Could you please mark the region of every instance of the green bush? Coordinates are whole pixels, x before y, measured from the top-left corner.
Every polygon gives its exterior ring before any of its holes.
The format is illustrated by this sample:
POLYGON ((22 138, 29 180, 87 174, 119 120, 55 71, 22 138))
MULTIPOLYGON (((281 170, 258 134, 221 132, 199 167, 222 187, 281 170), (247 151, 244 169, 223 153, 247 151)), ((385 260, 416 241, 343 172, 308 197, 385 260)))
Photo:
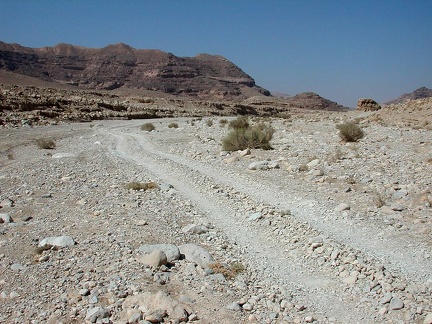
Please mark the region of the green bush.
POLYGON ((364 137, 364 133, 362 129, 356 124, 352 122, 347 122, 340 124, 336 125, 336 126, 339 131, 339 135, 343 141, 348 142, 356 142, 360 139, 364 137))
POLYGON ((250 126, 248 118, 243 116, 244 117, 239 117, 229 122, 229 128, 234 129, 245 129, 250 127, 250 126))
POLYGON ((38 139, 35 141, 37 146, 41 149, 54 149, 56 146, 55 142, 53 140, 49 139, 38 139))
POLYGON ((141 126, 141 130, 151 132, 149 131, 153 131, 155 130, 155 126, 151 123, 146 123, 141 126))
POLYGON ((179 127, 178 124, 173 122, 173 123, 168 124, 168 128, 178 128, 179 127))
MULTIPOLYGON (((270 142, 272 138, 274 133, 274 129, 270 126, 265 124, 258 124, 258 125, 232 129, 222 140, 222 149, 226 151, 230 151, 243 150, 248 148, 251 149, 261 149, 268 150, 272 149, 270 142)), ((249 125, 248 121, 245 122, 249 125)))

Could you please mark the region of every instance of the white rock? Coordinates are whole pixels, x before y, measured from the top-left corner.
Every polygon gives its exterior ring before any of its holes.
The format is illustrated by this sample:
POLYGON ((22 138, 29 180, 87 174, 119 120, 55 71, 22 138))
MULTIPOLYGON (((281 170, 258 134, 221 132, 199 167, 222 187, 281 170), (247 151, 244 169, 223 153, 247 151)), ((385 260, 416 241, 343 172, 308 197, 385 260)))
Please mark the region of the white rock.
POLYGON ((180 253, 184 255, 187 260, 191 261, 196 263, 203 268, 207 268, 210 263, 214 262, 214 260, 207 250, 197 245, 193 244, 189 243, 191 244, 186 244, 179 246, 180 253))
POLYGON ((75 242, 72 237, 68 236, 61 236, 57 237, 48 237, 39 242, 39 247, 43 247, 49 245, 59 247, 66 247, 75 245, 75 242))
POLYGON ((149 254, 157 250, 160 250, 164 252, 167 258, 167 262, 172 262, 179 259, 180 257, 180 251, 178 247, 172 244, 148 244, 144 245, 141 245, 137 250, 145 254, 149 254))
POLYGON ((67 158, 73 158, 77 156, 73 153, 56 153, 52 155, 53 160, 54 159, 67 158))
POLYGON ((13 221, 12 217, 8 214, 0 213, 0 223, 12 223, 13 221))

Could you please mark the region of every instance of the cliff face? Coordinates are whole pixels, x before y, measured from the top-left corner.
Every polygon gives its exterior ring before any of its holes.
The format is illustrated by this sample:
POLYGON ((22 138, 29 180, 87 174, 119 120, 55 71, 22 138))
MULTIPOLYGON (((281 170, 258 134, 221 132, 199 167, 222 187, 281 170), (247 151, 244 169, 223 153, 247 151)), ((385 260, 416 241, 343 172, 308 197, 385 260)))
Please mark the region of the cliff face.
POLYGON ((248 75, 233 63, 221 56, 215 55, 201 54, 194 57, 178 57, 172 54, 157 50, 136 49, 122 43, 107 46, 100 49, 88 48, 66 44, 59 44, 55 47, 31 48, 0 42, 0 69, 38 78, 42 80, 69 84, 91 89, 101 89, 110 90, 118 88, 143 89, 159 91, 167 93, 188 95, 200 98, 219 99, 246 98, 257 94, 271 95, 268 91, 256 85, 254 79, 248 75))

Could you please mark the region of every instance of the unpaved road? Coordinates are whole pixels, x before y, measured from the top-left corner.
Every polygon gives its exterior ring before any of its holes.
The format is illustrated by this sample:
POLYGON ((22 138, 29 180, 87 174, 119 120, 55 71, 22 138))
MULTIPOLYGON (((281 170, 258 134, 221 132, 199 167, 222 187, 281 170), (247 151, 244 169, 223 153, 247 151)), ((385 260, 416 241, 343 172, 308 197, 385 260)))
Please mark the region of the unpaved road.
MULTIPOLYGON (((375 149, 384 151, 381 141, 383 137, 391 138, 403 133, 395 129, 373 126, 369 130, 369 136, 354 149, 339 144, 332 121, 328 117, 309 123, 299 120, 287 126, 281 119, 273 122, 276 132, 273 151, 252 151, 250 155, 234 157, 220 154, 220 138, 228 131, 215 120, 211 127, 206 124, 206 120, 192 122, 191 119, 178 119, 179 129, 166 127, 174 120, 153 120, 157 131, 143 132, 138 128, 143 122, 101 122, 91 128, 76 128, 76 134, 82 132, 82 137, 72 136, 67 148, 76 147, 78 151, 85 151, 89 141, 98 141, 98 154, 132 174, 144 174, 158 183, 171 185, 181 197, 197 211, 204 222, 212 224, 217 232, 235 247, 238 259, 246 266, 252 280, 250 286, 263 285, 265 291, 277 291, 280 296, 290 297, 294 322, 377 323, 421 323, 425 315, 432 311, 431 298, 432 278, 430 215, 431 209, 427 205, 412 212, 413 200, 395 200, 405 187, 394 189, 393 201, 386 201, 387 209, 372 206, 372 184, 389 190, 404 184, 394 178, 398 171, 393 169, 387 174, 377 167, 380 163, 385 165, 389 157, 403 159, 400 148, 411 141, 430 144, 427 132, 407 133, 406 144, 402 139, 400 147, 387 145, 388 152, 383 155, 369 153, 375 149), (278 161, 279 168, 264 170, 248 170, 249 163, 264 160, 278 161), (310 166, 310 172, 289 172, 291 164, 309 163, 311 159, 319 161, 310 166), (340 145, 348 157, 334 160, 331 156, 340 145), (409 216, 422 215, 422 222, 412 222, 409 216), (342 202, 350 206, 343 211, 334 210, 342 202), (306 308, 308 316, 301 316, 302 308, 306 308), (387 220, 398 219, 389 225, 387 220), (314 175, 313 170, 324 171, 314 175), (352 173, 357 180, 352 182, 352 173)), ((413 163, 405 168, 419 172, 430 171, 431 167, 423 160, 422 150, 417 150, 419 159, 409 151, 403 153, 413 163)), ((263 318, 258 311, 255 317, 246 317, 256 311, 242 310, 243 320, 263 322, 291 322, 282 316, 263 318)), ((430 173, 422 173, 420 186, 430 186, 430 173)), ((416 189, 408 186, 407 197, 415 196, 416 189)), ((279 313, 291 313, 288 305, 279 309, 279 313)), ((207 318, 201 318, 202 322, 212 322, 207 318)), ((415 177, 406 173, 406 178, 415 177)))

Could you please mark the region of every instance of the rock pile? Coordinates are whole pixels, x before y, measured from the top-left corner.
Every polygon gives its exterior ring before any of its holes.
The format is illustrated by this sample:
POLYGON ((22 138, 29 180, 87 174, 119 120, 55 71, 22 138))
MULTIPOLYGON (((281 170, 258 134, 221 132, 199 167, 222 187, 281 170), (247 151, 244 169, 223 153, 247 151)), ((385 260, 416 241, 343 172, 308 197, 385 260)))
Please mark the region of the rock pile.
POLYGON ((381 109, 381 107, 377 102, 372 99, 366 98, 361 98, 363 99, 358 99, 357 103, 357 107, 356 109, 360 111, 376 111, 381 109))

